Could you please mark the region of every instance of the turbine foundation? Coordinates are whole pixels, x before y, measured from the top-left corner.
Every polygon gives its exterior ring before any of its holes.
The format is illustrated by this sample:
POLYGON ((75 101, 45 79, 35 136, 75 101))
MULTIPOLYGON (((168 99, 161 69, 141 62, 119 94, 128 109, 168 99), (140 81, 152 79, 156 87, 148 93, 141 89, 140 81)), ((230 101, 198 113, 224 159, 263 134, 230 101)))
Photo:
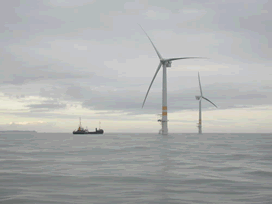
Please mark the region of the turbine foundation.
POLYGON ((201 134, 202 134, 202 122, 200 118, 198 125, 198 131, 199 129, 198 133, 201 134))

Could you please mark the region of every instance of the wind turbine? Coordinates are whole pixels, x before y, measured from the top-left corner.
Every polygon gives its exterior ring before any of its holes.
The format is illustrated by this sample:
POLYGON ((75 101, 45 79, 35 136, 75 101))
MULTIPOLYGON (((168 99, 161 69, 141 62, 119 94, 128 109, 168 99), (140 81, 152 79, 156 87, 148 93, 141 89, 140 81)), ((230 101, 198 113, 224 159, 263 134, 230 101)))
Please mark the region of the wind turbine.
POLYGON ((202 119, 201 108, 201 104, 202 98, 209 102, 215 106, 217 109, 217 106, 212 102, 208 99, 203 96, 201 85, 200 79, 199 72, 198 73, 199 86, 201 95, 199 96, 195 96, 197 101, 198 99, 199 101, 199 122, 198 124, 199 134, 202 134, 202 119))
POLYGON ((176 60, 187 59, 202 58, 200 57, 192 57, 174 58, 164 59, 161 55, 156 48, 154 44, 148 35, 142 27, 142 26, 139 25, 142 29, 150 41, 158 56, 160 61, 157 69, 149 87, 142 105, 142 109, 144 105, 151 87, 162 65, 163 67, 163 74, 162 93, 162 119, 161 121, 162 125, 162 129, 161 133, 164 135, 167 135, 168 133, 168 128, 167 109, 167 73, 166 68, 171 66, 172 61, 176 60))

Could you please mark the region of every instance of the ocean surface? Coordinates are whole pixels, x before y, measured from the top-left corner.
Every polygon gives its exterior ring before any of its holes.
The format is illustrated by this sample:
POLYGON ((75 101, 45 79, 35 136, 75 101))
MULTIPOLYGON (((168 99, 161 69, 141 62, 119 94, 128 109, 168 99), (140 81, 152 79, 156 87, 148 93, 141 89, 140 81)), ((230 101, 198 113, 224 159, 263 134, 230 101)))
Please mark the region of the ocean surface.
POLYGON ((225 203, 236 204, 260 203, 265 204, 272 203, 272 134, 172 134, 165 136, 154 134, 114 134, 106 133, 102 135, 73 135, 69 133, 0 133, 0 204, 42 203, 67 204, 87 204, 106 203, 115 204, 126 203, 130 204, 149 203, 159 204, 174 203, 180 204, 203 203, 225 203))

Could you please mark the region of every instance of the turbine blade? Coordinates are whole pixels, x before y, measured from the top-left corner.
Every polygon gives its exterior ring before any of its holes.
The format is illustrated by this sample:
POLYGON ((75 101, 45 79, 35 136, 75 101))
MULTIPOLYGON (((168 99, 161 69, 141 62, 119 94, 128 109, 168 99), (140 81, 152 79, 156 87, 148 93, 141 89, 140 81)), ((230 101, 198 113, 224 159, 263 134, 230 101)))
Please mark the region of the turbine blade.
POLYGON ((163 58, 162 57, 156 48, 150 37, 148 35, 140 24, 139 25, 142 29, 150 41, 154 48, 157 54, 161 61, 163 58))
POLYGON ((215 104, 208 99, 202 96, 202 98, 206 100, 212 104, 217 108, 218 108, 215 104))
POLYGON ((142 106, 142 109, 144 105, 146 100, 151 87, 153 83, 155 78, 156 78, 157 74, 158 73, 160 69, 162 64, 161 65, 161 61, 158 67, 152 80, 147 92, 142 106))
POLYGON ((202 91, 200 79, 199 72, 198 73, 199 85, 201 94, 201 98, 203 94, 202 95, 202 91))
POLYGON ((199 57, 184 57, 180 58, 171 58, 164 61, 171 61, 183 59, 207 59, 209 58, 199 57))

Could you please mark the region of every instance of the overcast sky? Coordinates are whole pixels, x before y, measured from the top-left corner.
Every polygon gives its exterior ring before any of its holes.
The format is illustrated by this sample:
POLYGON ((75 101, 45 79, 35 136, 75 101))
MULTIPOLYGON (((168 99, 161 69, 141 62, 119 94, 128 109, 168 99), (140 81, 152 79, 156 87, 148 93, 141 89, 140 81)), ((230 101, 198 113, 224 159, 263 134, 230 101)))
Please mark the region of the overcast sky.
POLYGON ((166 1, 150 0, 127 1, 81 0, 19 0, 17 1, 1 1, 0 10, 0 48, 1 56, 0 93, 1 107, 0 130, 35 130, 39 132, 71 132, 78 127, 78 118, 81 117, 83 126, 91 130, 98 126, 99 120, 105 132, 150 132, 157 133, 160 128, 156 115, 161 112, 162 94, 162 71, 160 71, 152 87, 143 110, 141 107, 147 90, 159 63, 157 55, 145 34, 138 25, 139 23, 145 29, 164 58, 177 57, 205 57, 209 59, 175 60, 167 71, 168 85, 168 106, 169 132, 197 132, 198 106, 195 96, 200 94, 197 75, 199 71, 204 96, 216 104, 218 109, 203 100, 203 132, 271 132, 272 98, 272 64, 271 55, 272 17, 271 13, 272 1, 266 0, 230 0, 226 1, 212 0, 172 0, 166 1))

